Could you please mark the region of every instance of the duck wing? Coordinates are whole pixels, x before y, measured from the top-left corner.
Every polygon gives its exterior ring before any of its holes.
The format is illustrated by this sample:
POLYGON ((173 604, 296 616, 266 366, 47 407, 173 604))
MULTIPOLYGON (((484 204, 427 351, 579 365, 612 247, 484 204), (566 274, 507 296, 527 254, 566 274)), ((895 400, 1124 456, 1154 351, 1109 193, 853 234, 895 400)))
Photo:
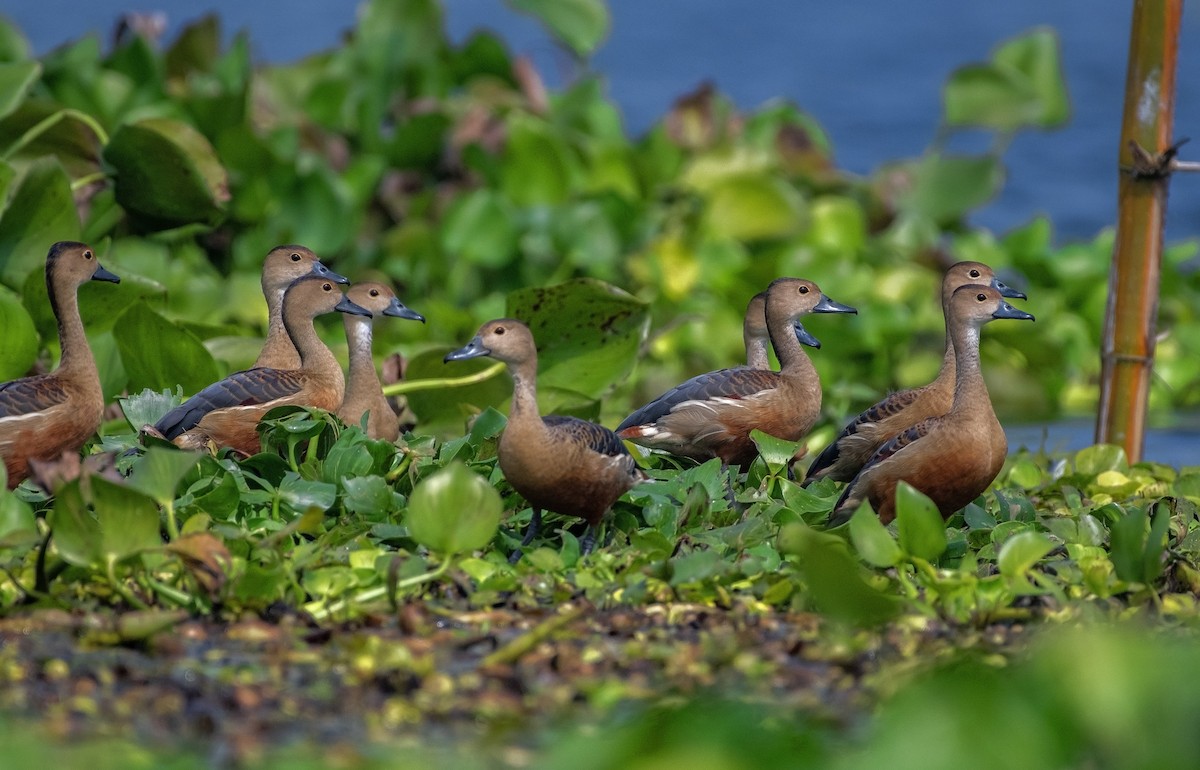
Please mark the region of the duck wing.
POLYGON ((165 437, 170 440, 195 427, 205 415, 216 410, 233 407, 263 404, 294 395, 302 389, 305 383, 305 377, 301 370, 288 370, 260 367, 237 372, 207 387, 164 415, 154 426, 165 437))
POLYGON ((12 417, 39 412, 67 401, 68 395, 57 378, 47 375, 43 375, 14 380, 0 385, 0 418, 12 417))
POLYGON ((834 440, 822 451, 809 467, 806 478, 811 479, 835 464, 839 458, 841 450, 839 446, 843 439, 857 434, 863 425, 877 423, 896 415, 915 402, 920 392, 915 389, 894 392, 862 412, 847 424, 834 440))
POLYGON ((745 367, 736 367, 698 375, 668 391, 633 413, 618 426, 616 433, 638 426, 651 424, 689 402, 703 402, 744 399, 773 388, 779 383, 779 373, 745 367))

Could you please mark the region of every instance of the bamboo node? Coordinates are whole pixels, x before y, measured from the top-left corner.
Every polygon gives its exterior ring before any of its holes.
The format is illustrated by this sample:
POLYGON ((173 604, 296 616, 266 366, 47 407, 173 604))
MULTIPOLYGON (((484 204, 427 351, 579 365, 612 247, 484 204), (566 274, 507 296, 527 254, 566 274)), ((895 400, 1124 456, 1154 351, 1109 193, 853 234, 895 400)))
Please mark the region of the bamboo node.
MULTIPOLYGON (((1180 147, 1188 142, 1189 138, 1185 137, 1177 141, 1161 153, 1152 153, 1141 146, 1134 140, 1129 140, 1129 147, 1134 160, 1130 165, 1122 164, 1120 168, 1123 173, 1130 174, 1133 178, 1143 180, 1159 180, 1168 178, 1175 170, 1194 170, 1180 165, 1175 161, 1180 147)), ((1189 166, 1194 164, 1185 164, 1189 166)))

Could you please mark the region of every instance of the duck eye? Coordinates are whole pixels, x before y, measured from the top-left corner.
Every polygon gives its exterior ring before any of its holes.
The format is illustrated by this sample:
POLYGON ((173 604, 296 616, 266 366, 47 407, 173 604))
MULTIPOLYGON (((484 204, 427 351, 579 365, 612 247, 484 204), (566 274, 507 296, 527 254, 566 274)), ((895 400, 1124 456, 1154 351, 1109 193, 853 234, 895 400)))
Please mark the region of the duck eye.
POLYGON ((298 253, 294 253, 294 252, 290 255, 290 259, 294 262, 299 262, 301 259, 301 255, 298 253))
POLYGON ((987 297, 986 294, 981 293, 977 295, 977 301, 982 302, 986 301, 987 297))
POLYGON ((494 330, 494 334, 499 335, 503 335, 505 332, 505 327, 500 326, 502 327, 498 327, 494 330))
POLYGON ((85 250, 83 254, 84 258, 87 260, 91 260, 93 257, 93 253, 89 250, 85 250))
POLYGON ((980 277, 980 273, 981 272, 976 269, 971 269, 969 272, 970 277, 975 278, 976 278, 980 277))
POLYGON ((800 286, 798 290, 800 294, 805 294, 809 293, 809 288, 806 286, 800 286))
POLYGON ((371 289, 369 293, 370 297, 375 297, 379 296, 379 291, 374 289, 371 289))
POLYGON ((328 292, 332 290, 332 285, 328 283, 324 283, 322 287, 324 291, 328 292))

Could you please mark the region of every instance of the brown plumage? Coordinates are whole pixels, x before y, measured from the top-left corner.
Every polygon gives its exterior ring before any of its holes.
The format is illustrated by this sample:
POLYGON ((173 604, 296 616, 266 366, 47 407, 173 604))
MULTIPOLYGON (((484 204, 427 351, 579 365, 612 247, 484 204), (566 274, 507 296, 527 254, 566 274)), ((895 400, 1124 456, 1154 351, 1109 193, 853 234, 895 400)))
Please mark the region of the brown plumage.
POLYGON ((349 287, 346 296, 353 302, 371 312, 370 316, 347 314, 343 317, 349 348, 349 371, 344 399, 336 414, 348 425, 360 425, 365 413, 367 417, 366 432, 370 437, 394 442, 399 436, 399 420, 383 393, 372 354, 373 326, 375 319, 386 316, 425 321, 424 317, 402 304, 390 288, 380 283, 362 282, 349 287))
POLYGON ((268 306, 268 331, 264 346, 252 367, 262 367, 280 369, 297 369, 300 365, 299 353, 284 327, 282 316, 282 303, 285 290, 298 278, 309 275, 320 277, 338 284, 349 284, 348 279, 328 269, 311 250, 299 245, 280 245, 271 250, 264 261, 261 280, 262 290, 268 306))
POLYGON ((895 487, 902 479, 931 498, 946 519, 977 497, 995 478, 1003 464, 1007 449, 1006 437, 994 413, 980 367, 979 338, 981 326, 994 319, 1016 319, 1033 320, 1033 316, 1010 306, 995 287, 968 284, 954 291, 947 314, 956 372, 952 406, 946 414, 923 420, 883 444, 846 488, 830 516, 830 527, 847 522, 865 499, 869 502, 885 524, 895 517, 895 487))
MULTIPOLYGON (((892 393, 855 417, 812 463, 803 482, 805 486, 818 479, 827 477, 837 481, 850 481, 881 446, 893 437, 928 418, 944 414, 949 411, 953 400, 955 384, 955 356, 949 331, 945 337, 943 362, 938 377, 926 386, 892 393)), ((998 280, 991 268, 979 262, 963 261, 950 267, 943 277, 941 304, 948 328, 950 298, 959 287, 972 284, 989 285, 1005 297, 1025 299, 1025 294, 1008 287, 998 280)))
POLYGON ((53 372, 0 384, 0 452, 5 464, 8 488, 15 488, 28 474, 28 460, 51 460, 64 452, 78 450, 99 427, 105 405, 96 365, 85 334, 78 307, 77 294, 78 287, 91 280, 119 282, 119 278, 102 267, 92 249, 84 243, 60 241, 51 247, 47 257, 45 273, 50 304, 57 320, 61 354, 58 368, 53 372))
POLYGON ((267 411, 281 405, 297 404, 333 411, 342 403, 345 387, 342 370, 333 355, 317 335, 313 323, 315 316, 335 311, 369 316, 370 312, 347 299, 333 281, 319 276, 305 276, 294 281, 285 292, 282 310, 283 325, 299 353, 300 367, 291 370, 259 367, 237 372, 207 387, 162 417, 153 428, 182 448, 201 449, 211 442, 219 447, 230 447, 246 455, 258 452, 260 445, 256 425, 267 411))
POLYGON ((539 530, 542 509, 582 518, 589 525, 581 544, 585 553, 591 550, 602 518, 616 500, 638 482, 646 478, 617 436, 605 427, 578 418, 562 416, 539 416, 536 387, 537 355, 534 339, 526 324, 513 319, 497 319, 484 324, 469 344, 445 356, 447 362, 487 355, 506 364, 515 386, 508 421, 498 445, 499 465, 509 483, 531 505, 534 515, 521 545, 527 545, 539 530))
POLYGON ((770 338, 781 363, 781 371, 740 367, 701 374, 660 396, 625 419, 617 429, 618 436, 643 445, 701 461, 717 456, 724 464, 745 467, 758 455, 750 433, 753 428, 787 440, 799 440, 810 430, 820 412, 821 390, 816 370, 801 345, 801 338, 815 348, 820 344, 797 323, 797 317, 810 312, 858 312, 827 298, 813 282, 795 278, 780 278, 773 282, 767 292, 766 317, 770 338))

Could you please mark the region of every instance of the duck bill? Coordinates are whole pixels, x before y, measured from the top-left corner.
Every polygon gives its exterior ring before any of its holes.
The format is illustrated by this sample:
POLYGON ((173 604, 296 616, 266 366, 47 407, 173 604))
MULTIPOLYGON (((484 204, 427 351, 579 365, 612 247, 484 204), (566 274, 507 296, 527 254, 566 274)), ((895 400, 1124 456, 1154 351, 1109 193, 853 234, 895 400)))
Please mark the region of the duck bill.
POLYGON ((383 314, 392 317, 418 321, 424 323, 426 322, 425 317, 404 305, 397 299, 393 298, 387 308, 384 309, 383 314))
POLYGON ((1033 315, 1024 311, 1015 308, 1007 302, 1002 302, 999 308, 992 314, 992 318, 997 319, 1003 319, 1026 320, 1034 321, 1035 319, 1033 315))
POLYGON ((456 350, 447 353, 444 358, 444 362, 464 360, 488 355, 492 352, 483 344, 481 337, 477 335, 466 345, 456 350))
POLYGON ((96 269, 91 278, 91 280, 111 282, 114 283, 120 283, 120 277, 106 269, 97 263, 96 269))
POLYGON ((991 287, 995 289, 1004 297, 1024 300, 1027 299, 1026 294, 1008 286, 996 278, 993 278, 990 284, 991 287))
POLYGON ((794 330, 797 340, 804 345, 817 349, 821 349, 821 344, 819 340, 813 336, 801 323, 797 322, 794 325, 794 330))
POLYGON ((813 309, 813 312, 824 313, 844 313, 857 314, 857 309, 852 307, 835 301, 822 293, 820 300, 813 309))
POLYGON ((335 311, 349 314, 373 317, 371 311, 353 302, 347 297, 343 297, 334 308, 335 311))
POLYGON ((351 282, 347 278, 331 270, 318 260, 313 263, 311 273, 327 279, 342 285, 347 285, 351 282))

